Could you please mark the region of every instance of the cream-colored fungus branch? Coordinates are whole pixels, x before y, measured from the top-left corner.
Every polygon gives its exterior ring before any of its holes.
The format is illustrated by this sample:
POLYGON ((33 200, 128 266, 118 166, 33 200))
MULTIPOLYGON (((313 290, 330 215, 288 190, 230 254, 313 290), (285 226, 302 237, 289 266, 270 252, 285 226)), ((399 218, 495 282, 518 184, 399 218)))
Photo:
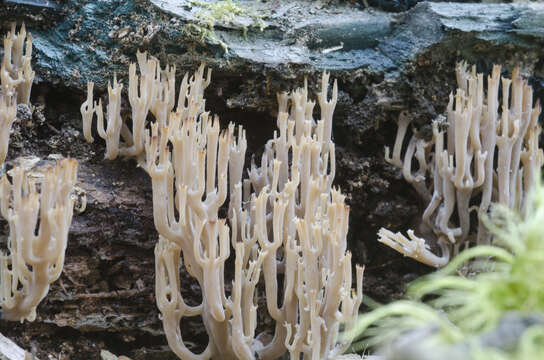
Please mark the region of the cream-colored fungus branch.
POLYGON ((8 151, 9 141, 10 134, 12 125, 16 117, 17 113, 17 108, 16 103, 12 100, 8 100, 2 95, 0 95, 0 166, 2 166, 5 160, 8 151))

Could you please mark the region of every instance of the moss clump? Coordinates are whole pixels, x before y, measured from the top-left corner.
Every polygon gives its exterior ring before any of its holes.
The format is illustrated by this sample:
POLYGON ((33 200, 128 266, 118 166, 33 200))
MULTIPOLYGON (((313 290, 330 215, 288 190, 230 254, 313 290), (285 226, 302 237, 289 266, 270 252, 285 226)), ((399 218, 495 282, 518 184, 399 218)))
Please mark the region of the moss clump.
MULTIPOLYGON (((214 30, 215 26, 218 24, 225 26, 236 25, 236 18, 243 17, 251 19, 252 23, 249 27, 256 28, 262 31, 266 27, 262 16, 246 7, 232 0, 222 0, 211 3, 195 0, 191 0, 189 3, 191 7, 199 8, 195 15, 197 19, 196 23, 187 24, 183 30, 187 35, 196 36, 200 42, 208 41, 219 44, 228 54, 228 47, 222 40, 218 38, 214 30)), ((244 38, 247 37, 248 26, 241 26, 244 38)))
POLYGON ((461 354, 466 359, 539 359, 544 349, 544 187, 539 180, 522 215, 502 206, 495 206, 489 217, 483 215, 483 220, 493 235, 496 246, 478 246, 462 252, 443 269, 412 284, 408 290, 409 300, 403 300, 380 307, 362 316, 355 330, 349 336, 365 337, 355 346, 359 348, 373 346, 393 348, 401 342, 405 352, 407 347, 413 346, 426 353, 425 359, 446 359, 445 354, 461 354))

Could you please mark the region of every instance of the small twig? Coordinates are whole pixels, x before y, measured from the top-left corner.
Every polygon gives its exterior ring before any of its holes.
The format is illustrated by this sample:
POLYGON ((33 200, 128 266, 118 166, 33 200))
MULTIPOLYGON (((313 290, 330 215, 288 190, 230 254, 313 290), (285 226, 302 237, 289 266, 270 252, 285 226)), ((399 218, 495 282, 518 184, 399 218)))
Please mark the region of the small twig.
POLYGON ((388 267, 393 264, 400 262, 401 261, 397 259, 393 259, 381 264, 370 267, 368 266, 365 267, 366 270, 369 271, 380 269, 387 267, 388 267))
POLYGON ((108 292, 95 293, 89 294, 77 294, 72 297, 75 299, 79 299, 96 298, 100 299, 111 298, 123 297, 124 298, 129 297, 143 293, 144 291, 136 289, 132 289, 128 290, 119 290, 108 292))
POLYGON ((49 124, 46 125, 49 127, 50 131, 51 130, 57 134, 60 134, 60 130, 56 129, 53 125, 49 124))
POLYGON ((0 354, 9 360, 38 360, 29 353, 22 349, 12 341, 1 334, 0 335, 0 354))
POLYGON ((328 54, 328 53, 343 49, 344 43, 342 42, 340 42, 340 45, 333 47, 328 48, 321 50, 321 53, 324 54, 328 54))

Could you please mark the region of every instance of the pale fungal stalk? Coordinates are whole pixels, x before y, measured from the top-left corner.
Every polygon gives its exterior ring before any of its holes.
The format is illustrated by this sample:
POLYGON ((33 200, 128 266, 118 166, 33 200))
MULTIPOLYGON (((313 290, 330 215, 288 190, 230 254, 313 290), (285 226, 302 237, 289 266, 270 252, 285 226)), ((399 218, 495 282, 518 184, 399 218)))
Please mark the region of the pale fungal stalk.
POLYGON ((469 73, 466 63, 459 63, 456 69, 459 88, 455 95, 450 95, 446 123, 434 121, 432 143, 435 151, 415 151, 414 144, 420 141, 415 135, 411 137, 403 163, 400 159, 400 153, 408 122, 405 114, 401 114, 392 159, 386 147, 386 160, 395 166, 403 168, 403 175, 426 200, 426 194, 432 194, 428 199, 428 205, 423 214, 423 223, 427 230, 424 235, 436 238, 442 250, 442 256, 435 256, 422 239, 409 232, 409 239, 381 228, 378 239, 407 256, 432 266, 440 267, 446 264, 462 245, 468 242, 487 244, 492 240, 480 220, 476 227, 471 224, 470 212, 475 209, 482 215, 486 214, 494 201, 519 211, 523 210, 526 196, 531 188, 536 170, 542 166, 544 157, 538 143, 540 128, 538 123, 541 107, 538 101, 534 105, 532 89, 519 73, 519 69, 514 69, 511 80, 500 76, 501 68, 496 65, 487 80, 487 95, 484 91, 484 76, 476 73, 474 66, 469 73), (420 165, 418 172, 412 176, 411 158, 414 154, 420 165), (502 94, 499 94, 499 84, 502 84, 502 94))
POLYGON ((14 102, 6 99, 3 95, 0 95, 0 167, 3 166, 8 150, 10 133, 12 125, 16 117, 17 112, 17 108, 14 102))
POLYGON ((62 271, 70 224, 72 219, 74 200, 71 195, 77 176, 77 161, 70 159, 64 159, 56 166, 46 172, 38 190, 37 183, 30 179, 21 167, 13 168, 13 179, 11 183, 5 173, 0 182, 0 205, 2 216, 9 222, 8 254, 0 253, 0 303, 3 319, 14 321, 34 321, 36 317, 36 307, 47 294, 51 283, 58 279, 62 271))

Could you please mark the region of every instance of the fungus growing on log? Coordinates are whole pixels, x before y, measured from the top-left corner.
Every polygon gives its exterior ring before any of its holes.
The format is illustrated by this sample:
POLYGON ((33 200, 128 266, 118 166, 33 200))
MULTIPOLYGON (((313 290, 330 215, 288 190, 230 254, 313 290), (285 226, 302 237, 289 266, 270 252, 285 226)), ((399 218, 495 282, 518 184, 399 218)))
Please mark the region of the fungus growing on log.
POLYGON ((389 148, 385 150, 386 160, 397 167, 402 167, 404 177, 428 203, 423 215, 421 231, 424 237, 434 237, 441 249, 441 256, 434 255, 424 240, 416 236, 412 230, 409 234, 410 240, 400 233, 394 233, 383 228, 378 232, 379 240, 400 252, 430 266, 441 267, 448 263, 450 256, 456 254, 460 248, 468 243, 487 244, 491 241, 491 236, 480 220, 475 224, 471 224, 471 211, 476 209, 479 218, 487 213, 491 203, 498 203, 519 211, 523 210, 527 194, 531 189, 535 175, 543 163, 544 157, 537 140, 542 129, 538 123, 541 107, 538 101, 533 106, 533 90, 521 76, 517 67, 513 70, 512 79, 501 77, 501 66, 494 66, 492 73, 487 79, 487 94, 484 90, 484 75, 476 73, 475 66, 469 73, 466 63, 459 63, 456 69, 458 86, 456 95, 450 94, 446 121, 435 120, 432 125, 433 136, 429 143, 415 135, 410 138, 404 157, 404 162, 400 160, 401 147, 409 121, 405 112, 401 114, 392 158, 389 157, 389 148), (419 167, 414 176, 411 161, 415 155, 419 167), (499 87, 502 83, 501 100, 499 102, 499 87))
POLYGON ((7 102, 15 95, 18 104, 30 104, 30 99, 31 89, 35 74, 31 67, 32 45, 32 38, 30 34, 27 34, 24 22, 19 31, 20 32, 16 33, 16 23, 11 23, 11 29, 4 38, 4 54, 2 60, 0 71, 1 87, 3 96, 7 102))
MULTIPOLYGON (((93 94, 94 82, 89 82, 87 88, 87 98, 80 108, 83 121, 83 131, 86 141, 93 142, 92 131, 93 116, 96 112, 98 135, 106 141, 106 149, 105 158, 112 161, 119 156, 136 157, 142 160, 145 154, 145 134, 147 117, 150 112, 161 128, 168 124, 176 103, 175 94, 175 66, 167 66, 163 71, 158 60, 143 53, 137 52, 137 59, 138 67, 134 62, 129 67, 129 75, 128 96, 131 107, 132 130, 130 129, 121 117, 121 94, 123 85, 118 82, 115 73, 112 84, 108 82, 108 102, 106 110, 106 124, 104 124, 104 115, 101 101, 93 102, 93 94), (140 76, 136 72, 137 66, 139 70, 140 76)), ((204 97, 204 90, 210 84, 211 70, 205 76, 203 63, 193 77, 185 74, 179 88, 179 94, 187 97, 178 99, 177 107, 175 113, 182 114, 190 110, 198 113, 190 116, 197 115, 204 111, 205 104, 204 97)))
POLYGON ((0 70, 0 167, 3 166, 8 150, 10 132, 17 113, 17 103, 30 105, 30 96, 32 84, 35 74, 31 67, 32 43, 31 35, 26 33, 25 24, 22 25, 20 31, 16 34, 16 23, 11 23, 11 29, 6 35, 3 40, 4 50, 0 70))
POLYGON ((65 159, 45 173, 38 190, 37 183, 29 178, 22 167, 13 168, 13 181, 10 181, 5 173, 0 182, 0 208, 2 216, 8 221, 10 231, 8 241, 8 253, 0 253, 0 303, 3 319, 14 321, 34 321, 36 317, 36 307, 47 294, 51 283, 58 279, 62 271, 70 224, 72 219, 74 203, 71 193, 77 177, 77 160, 65 159))
POLYGON ((221 132, 218 119, 205 112, 204 89, 209 85, 211 72, 202 65, 192 77, 185 75, 181 83, 176 107, 174 67, 161 68, 158 60, 138 52, 139 79, 134 64, 129 67, 129 98, 132 110, 132 132, 119 117, 120 89, 115 78, 113 87, 109 85, 108 126, 104 131, 101 104, 93 102, 93 83, 88 84, 88 97, 81 107, 85 139, 91 143, 92 114, 97 113, 99 135, 106 140, 106 158, 114 159, 119 155, 136 157, 152 178, 154 222, 160 238, 155 250, 156 264, 156 296, 168 342, 173 351, 182 359, 208 359, 212 357, 227 359, 274 359, 288 351, 292 358, 337 359, 350 345, 340 337, 340 332, 353 326, 362 298, 363 268, 356 266, 356 291, 352 292, 351 254, 346 251, 349 209, 340 190, 332 188, 335 172, 335 148, 332 139, 332 119, 338 91, 334 81, 332 100, 328 98, 329 74, 323 74, 318 100, 322 119, 315 121, 312 114, 315 102, 309 100, 307 85, 289 94, 279 94, 278 130, 267 144, 259 168, 252 162, 247 178, 243 178, 245 155, 247 147, 245 130, 232 124, 221 132), (183 317, 201 315, 209 337, 208 347, 199 355, 186 348, 181 335, 180 322, 183 317), (257 321, 256 288, 262 274, 264 280, 268 314, 276 323, 273 339, 266 342, 264 334, 256 335, 257 321), (202 303, 197 306, 188 306, 181 297, 180 268, 182 264, 202 288, 202 303), (231 245, 235 254, 234 281, 229 295, 225 288, 225 263, 231 254, 231 245), (228 218, 220 218, 218 212, 229 198, 228 218), (149 111, 155 120, 147 130, 145 122, 149 111), (114 122, 120 131, 108 131, 114 122))
POLYGON ((337 84, 333 86, 332 99, 328 100, 329 75, 324 73, 318 98, 321 111, 321 120, 313 121, 312 112, 315 103, 309 100, 307 86, 291 93, 279 95, 280 109, 277 121, 278 130, 266 145, 259 167, 252 163, 248 179, 242 179, 246 146, 245 131, 230 124, 227 130, 220 131, 218 120, 198 111, 198 103, 191 104, 187 95, 180 94, 182 101, 189 104, 189 111, 172 113, 167 127, 155 122, 146 140, 146 168, 152 179, 155 224, 161 238, 155 249, 157 302, 170 348, 182 359, 206 359, 220 357, 224 359, 275 359, 286 352, 294 359, 339 359, 350 344, 339 336, 341 329, 350 329, 354 324, 362 298, 363 268, 356 266, 356 291, 352 290, 351 254, 346 251, 349 209, 341 192, 332 187, 335 171, 334 143, 331 138, 332 118, 337 96, 337 84), (183 342, 180 329, 182 317, 201 315, 210 338, 206 349, 200 354, 192 353, 183 342), (273 337, 266 342, 264 334, 256 335, 257 321, 256 286, 263 274, 267 313, 276 323, 273 337), (202 304, 193 307, 186 304, 180 292, 181 255, 187 272, 197 280, 202 290, 202 304), (225 289, 224 268, 231 251, 231 243, 235 253, 235 273, 230 297, 225 289), (218 212, 229 194, 229 220, 219 218, 218 212))

